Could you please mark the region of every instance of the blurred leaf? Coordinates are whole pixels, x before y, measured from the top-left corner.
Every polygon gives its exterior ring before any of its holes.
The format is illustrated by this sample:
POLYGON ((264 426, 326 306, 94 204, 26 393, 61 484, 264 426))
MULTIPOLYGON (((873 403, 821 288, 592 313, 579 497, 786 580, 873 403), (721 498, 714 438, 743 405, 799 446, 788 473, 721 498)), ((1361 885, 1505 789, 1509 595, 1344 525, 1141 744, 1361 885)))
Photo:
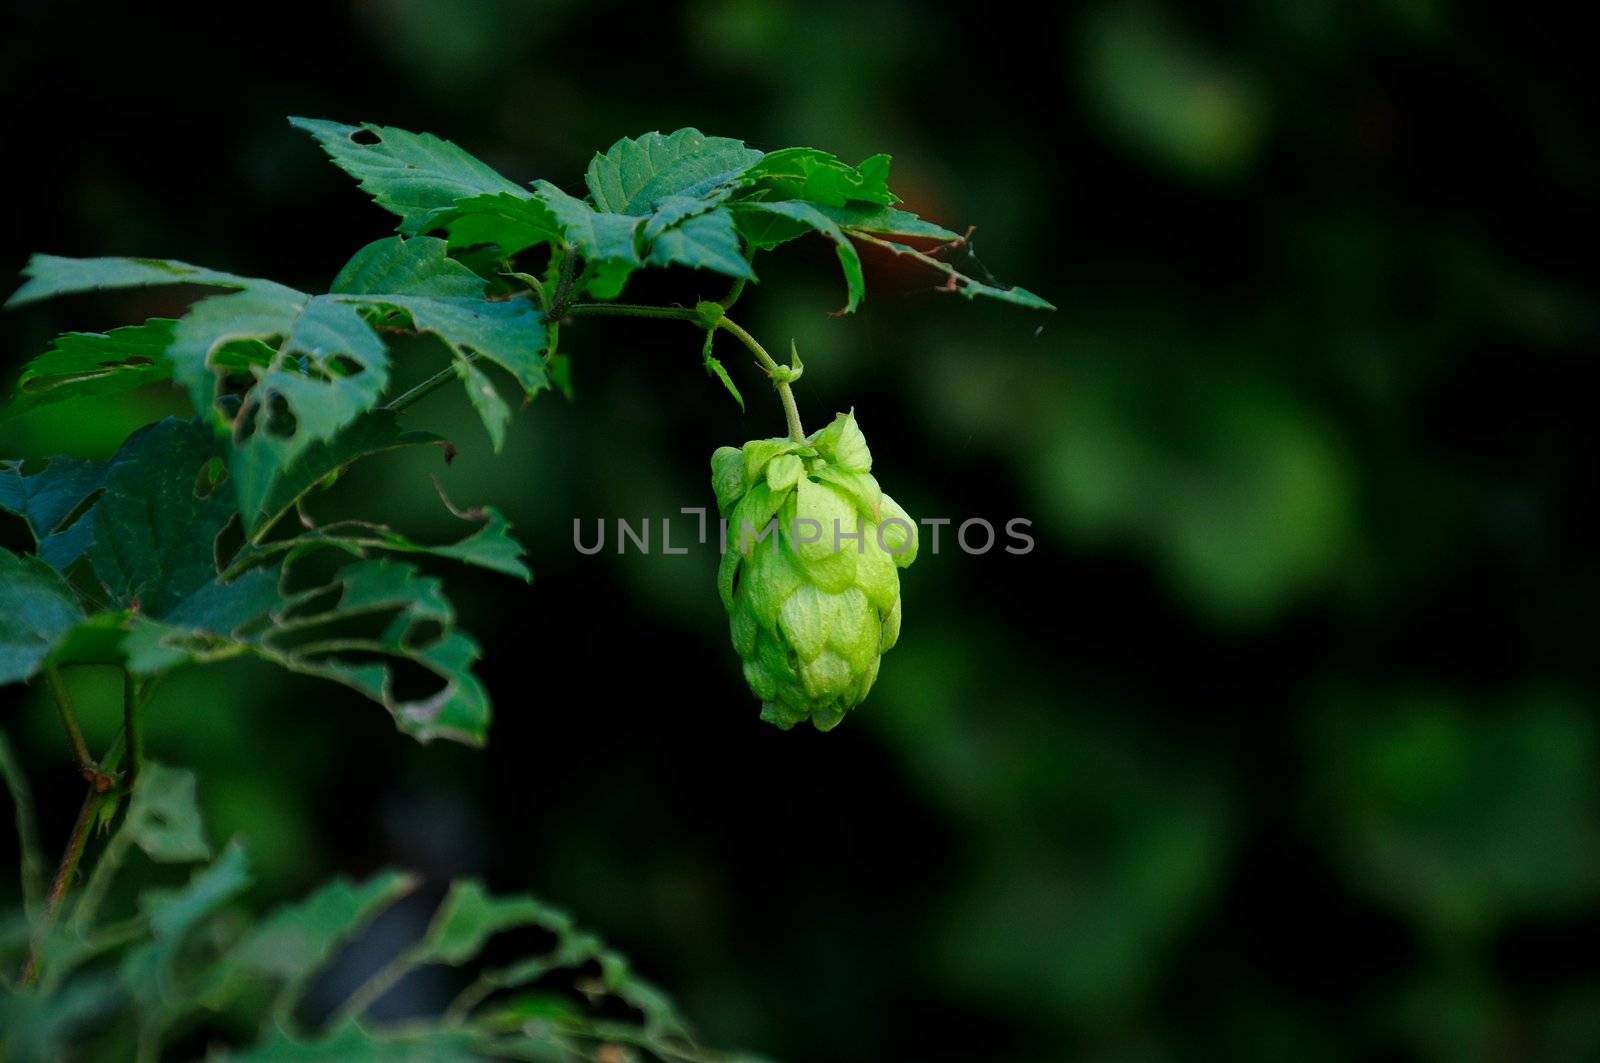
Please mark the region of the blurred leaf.
POLYGON ((196 797, 196 778, 193 772, 147 761, 142 766, 119 834, 157 862, 189 862, 209 859, 211 854, 205 839, 203 825, 196 797))
POLYGON ((281 907, 265 918, 221 959, 206 998, 214 1005, 232 994, 243 981, 252 978, 267 978, 280 984, 280 1004, 292 1005, 299 997, 308 981, 332 956, 334 951, 365 927, 376 914, 415 886, 413 877, 388 870, 358 885, 341 878, 334 880, 303 901, 281 907))
POLYGON ((236 843, 227 846, 215 862, 195 872, 189 883, 176 891, 147 891, 140 896, 139 908, 150 929, 150 938, 124 954, 119 966, 120 977, 141 1011, 140 1042, 154 1043, 176 1012, 180 1012, 188 994, 185 983, 194 980, 194 970, 179 970, 179 957, 187 939, 201 921, 248 888, 251 882, 242 848, 236 843))
POLYGON ((1089 14, 1083 37, 1084 57, 1081 67, 1087 79, 1089 102, 1116 136, 1164 165, 1192 177, 1233 178, 1253 164, 1266 130, 1266 103, 1258 87, 1233 64, 1208 54, 1168 19, 1160 9, 1137 3, 1106 5, 1089 14))
POLYGON ((1360 888, 1400 908, 1435 933, 1482 938, 1521 916, 1580 909, 1600 898, 1600 741, 1588 710, 1558 696, 1533 691, 1507 706, 1472 710, 1446 696, 1425 694, 1352 704, 1348 697, 1334 699, 1311 735, 1319 771, 1316 813, 1347 857, 1346 871, 1360 888))

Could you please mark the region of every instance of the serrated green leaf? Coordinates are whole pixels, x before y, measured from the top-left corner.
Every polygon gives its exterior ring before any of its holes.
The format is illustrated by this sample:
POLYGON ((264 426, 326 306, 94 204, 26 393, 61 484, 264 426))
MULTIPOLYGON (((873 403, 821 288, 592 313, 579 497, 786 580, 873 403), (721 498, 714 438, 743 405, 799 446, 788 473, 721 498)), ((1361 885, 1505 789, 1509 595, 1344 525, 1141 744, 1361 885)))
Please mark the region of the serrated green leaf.
POLYGON ((420 226, 422 231, 442 230, 448 234, 448 243, 452 249, 481 245, 495 245, 502 257, 508 258, 532 247, 561 241, 561 227, 543 201, 520 189, 518 194, 502 193, 481 195, 462 200, 426 219, 420 226))
POLYGON ((661 266, 678 265, 699 269, 709 269, 738 279, 753 280, 755 275, 742 252, 733 217, 726 209, 717 208, 708 212, 693 215, 658 234, 650 246, 649 264, 661 266))
POLYGON ((891 206, 899 200, 888 188, 890 157, 884 154, 872 156, 857 166, 850 166, 832 154, 812 148, 794 147, 769 153, 743 175, 741 184, 776 199, 799 199, 818 204, 840 207, 852 202, 891 206))
POLYGON ((548 337, 542 313, 524 298, 489 300, 484 279, 448 257, 446 242, 432 237, 390 238, 369 244, 354 256, 334 281, 331 298, 402 312, 417 330, 434 334, 454 350, 457 368, 499 449, 510 412, 481 372, 467 364, 467 355, 475 353, 509 371, 528 397, 550 385, 542 356, 548 337))
POLYGON ((588 202, 569 195, 548 181, 535 181, 536 191, 561 226, 564 244, 585 260, 589 277, 586 290, 597 298, 615 298, 631 273, 644 265, 638 249, 638 234, 644 222, 641 218, 614 212, 597 212, 588 202))
POLYGON ((84 614, 72 590, 56 572, 36 558, 19 556, 0 547, 0 684, 25 681, 33 675, 61 638, 83 619, 84 614))
POLYGON ((854 312, 866 292, 862 263, 856 248, 840 226, 819 208, 801 199, 769 202, 756 200, 737 203, 733 208, 741 229, 754 247, 763 248, 774 247, 807 231, 818 232, 833 243, 847 286, 847 300, 843 313, 854 312))
POLYGON ((635 138, 620 138, 606 153, 597 153, 587 169, 586 184, 597 211, 641 216, 651 213, 663 197, 702 197, 739 177, 762 158, 762 153, 734 139, 706 136, 691 127, 666 135, 654 131, 635 138))
POLYGON ((641 232, 642 241, 647 247, 666 230, 693 216, 706 213, 716 208, 726 197, 725 193, 702 198, 679 196, 664 197, 658 203, 656 209, 646 220, 641 232))
POLYGON ((345 565, 325 585, 290 590, 291 565, 279 570, 253 569, 229 583, 212 581, 160 617, 135 616, 125 645, 130 671, 150 676, 187 662, 199 663, 248 653, 289 670, 343 684, 389 709, 400 729, 423 742, 442 737, 474 745, 482 743, 489 721, 489 698, 471 669, 480 654, 475 642, 455 628, 455 614, 438 581, 402 564, 382 558, 345 565), (395 668, 404 663, 432 672, 441 685, 434 693, 406 700, 395 693, 395 668), (375 618, 385 622, 376 636, 358 625, 375 618))
POLYGON ((106 289, 187 284, 228 288, 244 288, 260 283, 252 279, 171 260, 148 258, 111 257, 74 258, 35 253, 22 271, 27 281, 5 304, 8 308, 63 295, 106 289))
POLYGON ((916 214, 891 207, 852 203, 841 206, 815 204, 818 210, 846 230, 893 237, 930 239, 946 242, 961 239, 960 235, 937 224, 919 218, 916 214))
POLYGON ((493 450, 497 453, 503 449, 507 431, 512 417, 512 411, 488 376, 468 359, 459 355, 454 358, 452 363, 456 373, 463 385, 470 403, 478 413, 490 438, 493 450))
POLYGON ((170 379, 171 371, 165 355, 173 337, 176 320, 157 318, 140 325, 114 329, 107 333, 67 333, 55 338, 50 349, 27 364, 20 375, 15 396, 0 414, 3 421, 57 401, 129 391, 170 379))
POLYGON ((246 339, 277 344, 269 366, 253 368, 254 383, 232 423, 234 444, 229 464, 241 513, 256 513, 263 507, 281 470, 316 442, 328 440, 375 404, 389 382, 389 360, 382 341, 353 307, 331 296, 313 296, 265 281, 237 293, 203 300, 179 322, 169 355, 175 378, 189 391, 196 410, 204 416, 214 414, 218 380, 215 353, 230 343, 246 339))
POLYGON ((311 134, 338 167, 357 179, 379 205, 401 217, 398 229, 407 235, 423 232, 434 213, 454 207, 459 201, 483 195, 528 196, 528 192, 458 146, 433 135, 365 123, 358 127, 324 120, 291 117, 290 124, 311 134))

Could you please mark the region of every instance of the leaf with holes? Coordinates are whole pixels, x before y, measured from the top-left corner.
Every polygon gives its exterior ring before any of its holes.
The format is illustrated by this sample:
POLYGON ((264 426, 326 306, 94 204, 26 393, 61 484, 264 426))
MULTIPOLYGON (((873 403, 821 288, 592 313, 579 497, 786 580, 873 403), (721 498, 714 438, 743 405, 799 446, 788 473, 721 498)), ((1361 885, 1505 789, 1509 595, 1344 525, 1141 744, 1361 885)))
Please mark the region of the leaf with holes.
POLYGON ((176 321, 157 317, 143 324, 114 329, 107 333, 67 333, 55 338, 50 349, 26 364, 18 381, 15 398, 0 413, 1 421, 62 400, 114 394, 169 380, 172 374, 165 354, 172 341, 176 321))
POLYGON ((489 699, 471 668, 480 654, 476 643, 455 628, 455 614, 438 581, 403 563, 382 559, 355 562, 340 569, 325 583, 302 588, 295 585, 296 566, 251 570, 229 583, 212 581, 159 617, 135 616, 124 647, 131 671, 152 676, 177 666, 243 655, 259 657, 293 672, 341 683, 386 707, 401 730, 424 742, 440 738, 481 745, 489 722, 489 699), (432 676, 429 692, 413 696, 398 691, 396 667, 402 665, 432 676))
POLYGON ((412 876, 388 870, 357 885, 341 878, 328 883, 307 899, 281 907, 266 917, 224 955, 209 975, 204 995, 207 1006, 217 1008, 234 998, 249 983, 269 982, 278 986, 277 1005, 281 1014, 296 1004, 309 979, 329 960, 337 949, 365 927, 379 912, 414 888, 417 880, 412 876))
MULTIPOLYGON (((448 256, 447 242, 431 237, 391 238, 371 243, 356 254, 335 279, 330 298, 366 307, 399 311, 414 329, 436 335, 451 348, 459 366, 478 355, 511 373, 527 398, 550 386, 542 357, 548 336, 542 314, 525 298, 489 300, 484 279, 448 256)), ((483 409, 487 378, 475 371, 464 373, 469 395, 478 406, 497 449, 503 444, 506 417, 501 414, 504 402, 483 409)))
POLYGON ((363 123, 360 127, 310 118, 290 118, 290 124, 312 135, 337 166, 358 180, 360 187, 371 195, 378 204, 400 217, 399 230, 407 234, 423 233, 436 212, 450 210, 458 201, 484 195, 528 196, 529 192, 449 141, 427 134, 363 123))

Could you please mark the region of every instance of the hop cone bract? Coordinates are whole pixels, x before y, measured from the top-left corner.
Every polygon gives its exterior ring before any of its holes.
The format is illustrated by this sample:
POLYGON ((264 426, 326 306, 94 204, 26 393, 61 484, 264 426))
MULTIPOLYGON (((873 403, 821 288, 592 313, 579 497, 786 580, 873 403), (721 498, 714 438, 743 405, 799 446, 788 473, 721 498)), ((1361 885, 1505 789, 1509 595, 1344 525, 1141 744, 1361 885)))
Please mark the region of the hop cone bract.
POLYGON ((871 454, 852 413, 842 414, 802 444, 786 438, 756 439, 739 448, 720 447, 712 457, 713 482, 720 513, 727 522, 727 542, 719 572, 719 588, 748 685, 762 702, 762 718, 786 729, 809 718, 819 730, 829 730, 866 697, 878 673, 880 657, 897 642, 902 616, 898 570, 911 564, 918 550, 916 525, 871 476, 871 454))

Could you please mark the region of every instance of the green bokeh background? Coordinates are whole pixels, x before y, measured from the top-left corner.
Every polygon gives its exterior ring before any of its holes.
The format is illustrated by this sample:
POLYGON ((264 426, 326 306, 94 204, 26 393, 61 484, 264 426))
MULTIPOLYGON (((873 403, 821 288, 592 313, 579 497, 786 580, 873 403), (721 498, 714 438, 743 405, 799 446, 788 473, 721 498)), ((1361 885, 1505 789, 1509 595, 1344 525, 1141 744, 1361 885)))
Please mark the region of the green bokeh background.
MULTIPOLYGON (((450 572, 466 625, 481 637, 498 714, 489 749, 418 748, 358 698, 242 664, 175 677, 153 707, 151 755, 198 768, 213 833, 248 842, 263 903, 304 892, 322 877, 394 864, 539 892, 601 929, 676 995, 710 1040, 796 1060, 1571 1060, 1600 1057, 1600 792, 1593 531, 1597 129, 1589 39, 1552 13, 1431 1, 1202 4, 1119 2, 960 10, 875 0, 785 6, 728 0, 672 5, 367 0, 162 17, 140 5, 12 4, 0 32, 10 199, 0 270, 19 270, 28 252, 163 255, 315 289, 392 222, 282 119, 290 113, 425 129, 450 137, 520 181, 543 176, 576 190, 590 153, 627 134, 692 125, 768 148, 809 143, 853 159, 888 150, 906 206, 957 229, 972 223, 984 266, 1055 301, 1053 316, 951 299, 903 265, 868 257, 868 301, 854 318, 831 318, 843 291, 826 244, 765 258, 739 316, 775 350, 794 338, 807 366, 798 397, 810 425, 854 405, 885 485, 914 515, 1033 520, 1033 553, 925 556, 904 576, 905 628, 870 700, 831 735, 768 729, 742 686, 714 589, 715 556, 578 555, 572 519, 663 517, 710 501, 707 461, 714 446, 781 432, 781 415, 754 370, 726 354, 751 408, 742 416, 700 368, 698 335, 673 323, 584 321, 562 331, 575 360, 576 402, 542 395, 495 457, 459 394, 439 393, 414 414, 460 448, 449 469, 433 453, 376 459, 353 475, 337 507, 367 507, 423 536, 460 533, 430 488, 505 510, 529 548, 535 584, 450 572)), ((0 427, 4 455, 107 454, 137 425, 182 406, 167 392, 41 411, 0 427)), ((176 293, 154 291, 63 301, 5 317, 0 352, 10 376, 58 330, 108 327, 182 309, 176 293)), ((64 837, 79 791, 41 693, 7 689, 0 720, 34 764, 49 838, 64 837)), ((74 677, 96 745, 114 733, 112 676, 74 677)), ((721 289, 687 273, 645 293, 686 302, 721 289)), ((384 1003, 396 1011, 429 1007, 433 987, 418 982, 384 1003)), ((438 353, 421 345, 399 356, 420 377, 438 353)))

